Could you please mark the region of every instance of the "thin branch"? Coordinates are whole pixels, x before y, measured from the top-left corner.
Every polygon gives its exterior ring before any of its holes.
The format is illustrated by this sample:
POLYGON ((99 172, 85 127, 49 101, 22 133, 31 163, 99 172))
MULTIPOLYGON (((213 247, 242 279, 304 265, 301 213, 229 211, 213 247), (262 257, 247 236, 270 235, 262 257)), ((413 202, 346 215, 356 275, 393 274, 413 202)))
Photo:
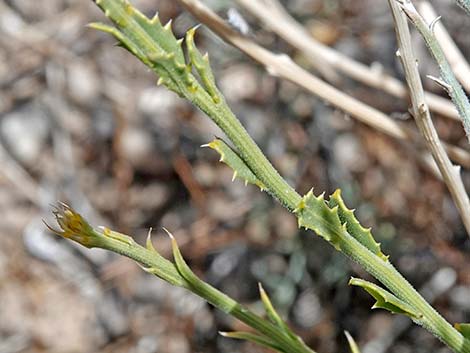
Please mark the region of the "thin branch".
POLYGON ((440 171, 463 221, 468 234, 470 235, 470 202, 462 181, 460 174, 460 167, 452 165, 450 160, 445 151, 432 122, 430 113, 424 97, 424 93, 420 77, 411 43, 411 38, 406 17, 395 0, 389 0, 395 23, 397 39, 399 50, 399 56, 402 62, 409 88, 412 107, 412 112, 415 119, 416 123, 424 138, 428 148, 431 152, 436 163, 440 171))
POLYGON ((432 21, 429 25, 425 20, 417 11, 411 0, 396 0, 409 19, 420 33, 425 41, 429 50, 439 67, 441 75, 441 79, 444 83, 444 87, 456 106, 462 121, 467 137, 470 143, 470 103, 464 91, 452 71, 452 69, 447 60, 443 50, 439 44, 433 31, 436 21, 432 21))
MULTIPOLYGON (((237 0, 237 2, 253 15, 263 22, 267 27, 278 35, 295 48, 304 53, 306 57, 315 67, 322 66, 322 67, 329 66, 350 77, 362 83, 381 90, 393 96, 407 100, 407 90, 404 84, 399 80, 381 71, 363 64, 349 57, 334 49, 327 46, 316 40, 304 29, 302 25, 292 18, 277 0, 237 0)), ((455 120, 460 120, 458 113, 454 105, 448 100, 432 93, 425 92, 426 100, 432 110, 442 115, 455 120)))
MULTIPOLYGON (((344 93, 316 77, 293 62, 290 57, 284 54, 275 54, 260 46, 231 28, 220 17, 198 0, 179 0, 180 4, 224 40, 240 50, 265 67, 269 73, 278 76, 295 84, 354 117, 361 122, 391 137, 404 141, 412 142, 419 145, 421 142, 414 137, 412 131, 383 113, 344 93)), ((468 152, 458 147, 446 145, 446 150, 454 161, 465 167, 470 167, 470 156, 468 152)))
POLYGON ((470 15, 470 0, 456 0, 457 4, 462 8, 470 15))
MULTIPOLYGON (((455 75, 467 92, 470 92, 470 66, 469 64, 449 34, 441 21, 437 21, 433 27, 435 37, 441 46, 446 57, 455 75)), ((423 1, 417 5, 424 19, 429 23, 438 18, 437 14, 431 4, 427 1, 423 1)))

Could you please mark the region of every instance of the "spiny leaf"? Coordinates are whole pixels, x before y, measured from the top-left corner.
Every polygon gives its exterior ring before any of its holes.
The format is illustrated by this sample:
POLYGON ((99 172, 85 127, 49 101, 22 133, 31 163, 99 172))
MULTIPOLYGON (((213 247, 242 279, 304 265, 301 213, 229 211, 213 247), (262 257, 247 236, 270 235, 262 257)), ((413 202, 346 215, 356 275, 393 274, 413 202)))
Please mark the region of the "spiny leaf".
POLYGON ((190 60, 190 62, 194 67, 198 73, 203 85, 213 100, 216 104, 220 102, 222 96, 217 88, 214 77, 211 70, 209 62, 209 57, 207 52, 203 57, 195 45, 194 41, 194 37, 197 27, 195 27, 187 31, 186 36, 186 44, 190 60))
POLYGON ((454 326, 465 338, 470 339, 470 323, 458 323, 454 324, 454 326))
POLYGON ((101 24, 92 24, 91 27, 111 34, 121 43, 123 47, 139 58, 142 62, 154 70, 161 78, 160 82, 164 84, 171 90, 177 93, 181 96, 187 97, 197 89, 198 84, 185 62, 184 55, 181 45, 181 40, 177 40, 173 34, 171 28, 171 21, 163 27, 157 16, 150 20, 135 8, 126 0, 96 0, 96 4, 103 10, 105 14, 114 24, 116 28, 101 24))
POLYGON ((225 337, 243 340, 249 341, 265 347, 270 348, 276 351, 283 353, 288 353, 278 345, 269 338, 265 336, 258 335, 253 333, 236 331, 237 332, 220 332, 221 335, 225 337))
POLYGON ((350 334, 348 331, 344 331, 346 337, 348 341, 349 346, 351 351, 351 353, 361 353, 359 348, 354 339, 350 334))
POLYGON ((369 293, 373 297, 376 299, 376 303, 372 307, 372 309, 381 308, 389 311, 393 313, 404 314, 410 317, 415 320, 421 318, 422 314, 418 312, 412 307, 395 296, 389 292, 373 283, 361 279, 355 278, 350 278, 349 284, 361 287, 369 293))
POLYGON ((383 254, 380 247, 380 243, 376 242, 370 230, 363 227, 362 226, 354 215, 354 211, 347 208, 341 196, 341 190, 338 189, 331 195, 328 203, 330 207, 338 206, 338 215, 341 221, 341 223, 346 225, 346 228, 349 234, 352 236, 373 253, 378 256, 385 261, 388 261, 388 256, 383 254))
POLYGON ((258 186, 261 190, 265 190, 265 186, 255 175, 236 152, 221 139, 218 138, 207 144, 201 147, 209 147, 216 151, 220 154, 220 161, 228 165, 234 172, 233 176, 233 180, 238 177, 246 182, 245 184, 249 183, 258 186))
POLYGON ((338 213, 338 207, 330 208, 325 202, 323 194, 317 197, 313 193, 313 188, 302 199, 302 200, 298 206, 294 211, 298 218, 299 227, 304 227, 312 230, 329 242, 338 250, 340 250, 341 237, 346 231, 342 225, 338 213))

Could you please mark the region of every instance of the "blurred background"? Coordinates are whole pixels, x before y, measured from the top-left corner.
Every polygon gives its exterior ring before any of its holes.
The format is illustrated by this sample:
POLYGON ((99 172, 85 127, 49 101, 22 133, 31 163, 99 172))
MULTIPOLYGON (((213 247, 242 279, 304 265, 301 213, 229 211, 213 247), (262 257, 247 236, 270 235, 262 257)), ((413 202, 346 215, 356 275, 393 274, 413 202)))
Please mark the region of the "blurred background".
MULTIPOLYGON (((187 260, 198 275, 239 301, 261 312, 257 284, 260 280, 281 313, 310 346, 320 353, 349 352, 342 330, 349 330, 365 352, 449 352, 433 337, 407 320, 379 310, 371 312, 372 299, 361 290, 347 286, 350 275, 370 277, 314 234, 298 230, 295 218, 267 195, 238 180, 231 182, 232 170, 219 162, 216 152, 198 147, 222 133, 200 112, 164 88, 155 86, 156 77, 107 35, 87 28, 86 23, 106 20, 91 0, 7 0, 0 2, 0 353, 33 352, 132 352, 136 353, 243 352, 266 352, 251 344, 223 338, 216 332, 245 328, 238 322, 211 307, 189 292, 173 287, 145 273, 130 260, 99 250, 88 250, 50 234, 42 223, 43 218, 52 225, 51 206, 58 200, 66 201, 95 225, 105 225, 144 242, 149 227, 154 227, 154 242, 161 253, 170 256, 169 243, 160 230, 163 225, 174 233, 187 260)), ((281 173, 303 194, 313 186, 318 194, 341 188, 345 199, 362 223, 373 228, 374 235, 397 268, 452 322, 470 322, 470 243, 445 185, 418 162, 411 148, 355 121, 293 85, 274 78, 240 52, 224 43, 202 26, 196 39, 200 48, 209 52, 217 82, 236 114, 281 173)), ((291 14, 318 40, 366 64, 376 65, 394 76, 403 78, 395 53, 396 45, 391 16, 386 1, 362 0, 291 0, 283 2, 291 14)), ((228 12, 247 25, 248 36, 276 52, 286 52, 307 68, 309 62, 232 2, 212 0, 206 3, 226 19, 228 12)), ((340 89, 413 127, 415 122, 407 116, 408 103, 342 77, 340 89)), ((172 0, 141 0, 132 2, 149 17, 158 9, 163 23, 173 17, 175 33, 180 36, 196 22, 172 0)), ((470 58, 470 19, 450 1, 434 1, 439 13, 451 21, 444 22, 466 57, 470 58)), ((434 116, 441 138, 469 150, 460 124, 434 116)), ((419 37, 415 40, 422 73, 437 72, 419 37)), ((437 85, 425 81, 428 89, 444 94, 437 85)), ((470 172, 462 169, 465 184, 470 188, 470 172)))

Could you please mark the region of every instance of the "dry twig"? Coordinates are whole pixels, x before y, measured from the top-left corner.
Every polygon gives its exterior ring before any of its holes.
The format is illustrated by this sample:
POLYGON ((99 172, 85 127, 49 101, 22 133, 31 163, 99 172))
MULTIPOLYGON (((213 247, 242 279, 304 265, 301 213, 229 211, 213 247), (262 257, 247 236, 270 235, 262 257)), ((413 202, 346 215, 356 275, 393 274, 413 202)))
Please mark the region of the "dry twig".
POLYGON ((434 127, 428 107, 425 101, 423 88, 417 67, 411 44, 411 38, 406 17, 395 0, 389 0, 395 23, 397 39, 399 49, 398 54, 402 62, 409 88, 412 107, 412 112, 418 127, 424 137, 428 148, 431 152, 455 203, 459 212, 468 234, 470 235, 470 202, 462 181, 460 174, 460 167, 452 165, 449 159, 434 127))
MULTIPOLYGON (((465 89, 470 93, 470 66, 469 64, 449 34, 441 21, 437 21, 433 26, 435 37, 441 46, 446 57, 456 77, 465 89)), ((427 1, 423 1, 417 5, 424 19, 429 23, 430 23, 439 18, 431 4, 427 1)))
POLYGON ((434 32, 434 28, 438 21, 439 17, 428 23, 416 9, 411 0, 395 0, 421 35, 426 43, 429 51, 439 66, 441 78, 428 77, 444 88, 456 106, 462 121, 464 129, 466 133, 468 141, 470 142, 470 102, 462 87, 456 78, 449 63, 446 58, 444 51, 437 40, 434 32))
MULTIPOLYGON (((274 54, 245 37, 230 27, 219 16, 198 0, 179 0, 179 3, 203 23, 223 39, 239 49, 256 61, 266 67, 268 72, 291 82, 301 87, 336 107, 344 111, 363 123, 396 139, 421 144, 413 135, 412 131, 378 110, 344 93, 316 77, 293 62, 290 57, 284 54, 274 54)), ((454 161, 465 167, 470 167, 470 160, 468 152, 458 147, 446 145, 446 150, 454 161)))
MULTIPOLYGON (((305 54, 306 58, 315 65, 314 67, 327 65, 356 80, 372 87, 382 90, 395 97, 406 99, 408 94, 405 86, 401 81, 381 71, 363 64, 315 40, 296 20, 292 18, 277 0, 237 0, 239 4, 264 23, 270 29, 291 45, 305 54)), ((428 92, 425 93, 427 103, 432 110, 442 115, 455 120, 460 120, 454 105, 449 100, 428 92)))

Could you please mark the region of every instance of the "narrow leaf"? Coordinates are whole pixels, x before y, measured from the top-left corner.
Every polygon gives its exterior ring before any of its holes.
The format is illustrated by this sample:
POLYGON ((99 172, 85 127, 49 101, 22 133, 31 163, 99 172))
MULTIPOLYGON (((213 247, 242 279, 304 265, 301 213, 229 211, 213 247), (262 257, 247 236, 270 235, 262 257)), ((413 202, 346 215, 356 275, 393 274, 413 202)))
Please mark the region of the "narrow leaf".
POLYGON ((259 287, 260 297, 262 301, 267 315, 269 319, 281 329, 285 332, 290 332, 289 328, 279 315, 273 306, 271 301, 268 295, 264 289, 261 283, 259 283, 259 287))
POLYGON ((380 243, 376 242, 370 230, 363 227, 362 226, 354 215, 354 211, 347 208, 341 196, 341 190, 338 189, 331 195, 328 203, 330 207, 338 206, 338 215, 341 221, 341 223, 346 225, 346 228, 349 234, 370 250, 373 253, 378 256, 385 261, 388 261, 388 256, 383 254, 380 247, 380 243))
POLYGON ((417 311, 412 307, 395 296, 386 290, 370 282, 361 279, 355 278, 351 278, 348 284, 361 287, 369 293, 373 297, 376 299, 376 303, 372 307, 372 309, 381 308, 389 311, 393 313, 404 314, 414 319, 420 319, 423 315, 417 311))
POLYGON ((206 299, 208 302, 217 307, 224 312, 230 314, 239 304, 234 300, 225 294, 219 291, 205 282, 195 275, 186 262, 183 257, 176 241, 172 234, 167 229, 163 228, 171 239, 173 255, 176 267, 181 276, 185 279, 191 291, 206 299))
POLYGON ((258 186, 262 190, 266 189, 264 185, 255 175, 236 152, 227 144, 221 139, 217 138, 203 147, 208 147, 216 151, 220 154, 220 161, 228 165, 234 172, 233 179, 238 178, 244 180, 245 184, 249 183, 258 186))
POLYGON ((217 88, 213 74, 210 65, 209 61, 209 57, 207 53, 203 56, 199 51, 195 45, 194 41, 194 37, 197 27, 195 27, 187 31, 185 40, 191 64, 192 64, 198 73, 204 87, 211 97, 216 104, 220 102, 222 96, 217 88))
POLYGON ((346 337, 348 341, 349 346, 351 351, 351 353, 361 353, 359 348, 354 339, 350 334, 348 331, 344 331, 346 337))
POLYGON ((265 347, 270 348, 276 351, 283 353, 288 353, 278 345, 269 338, 265 336, 258 335, 253 333, 237 331, 235 332, 220 332, 221 335, 225 337, 249 341, 265 347))

